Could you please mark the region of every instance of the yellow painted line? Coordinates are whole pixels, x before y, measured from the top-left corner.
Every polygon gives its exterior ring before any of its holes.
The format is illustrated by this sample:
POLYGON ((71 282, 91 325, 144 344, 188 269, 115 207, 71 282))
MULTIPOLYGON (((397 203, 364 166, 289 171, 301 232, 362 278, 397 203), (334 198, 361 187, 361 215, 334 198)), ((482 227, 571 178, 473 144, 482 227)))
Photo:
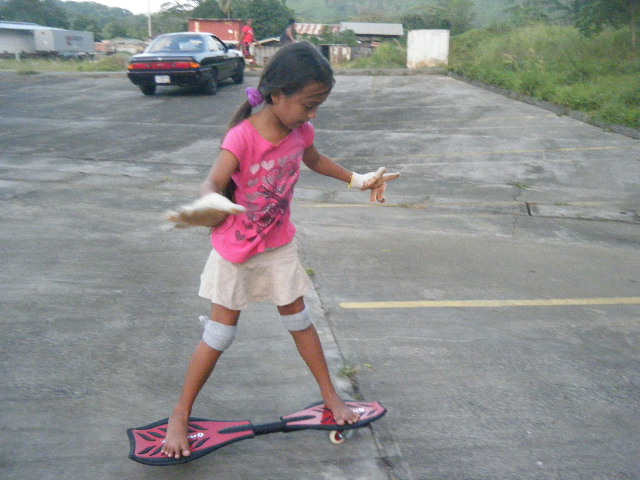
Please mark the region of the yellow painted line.
POLYGON ((629 305, 640 304, 640 297, 597 297, 595 298, 544 299, 502 300, 461 300, 455 301, 451 300, 439 301, 397 301, 375 302, 340 302, 340 307, 347 309, 382 309, 405 308, 486 308, 540 306, 573 306, 596 305, 629 305))

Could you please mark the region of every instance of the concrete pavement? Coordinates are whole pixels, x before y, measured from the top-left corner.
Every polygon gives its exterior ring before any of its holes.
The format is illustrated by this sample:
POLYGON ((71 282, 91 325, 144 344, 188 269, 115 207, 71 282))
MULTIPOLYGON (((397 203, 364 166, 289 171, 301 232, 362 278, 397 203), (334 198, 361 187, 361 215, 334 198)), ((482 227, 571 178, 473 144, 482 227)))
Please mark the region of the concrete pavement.
MULTIPOLYGON (((390 409, 387 416, 343 445, 333 447, 321 432, 277 434, 239 442, 192 463, 170 468, 146 467, 127 460, 126 430, 167 416, 178 394, 187 360, 201 332, 197 317, 208 312, 206 302, 196 296, 199 274, 209 249, 206 231, 162 232, 162 212, 193 197, 213 158, 229 117, 244 96, 242 86, 226 85, 214 98, 170 89, 147 99, 121 75, 41 75, 24 77, 0 75, 0 183, 4 209, 0 217, 2 308, 0 423, 4 448, 0 460, 4 479, 142 479, 146 478, 297 479, 476 479, 639 478, 640 328, 640 221, 640 146, 639 142, 443 76, 342 76, 315 122, 318 148, 351 169, 364 172, 385 165, 404 174, 389 190, 386 206, 367 206, 367 195, 303 170, 293 210, 303 257, 317 288, 309 300, 335 376, 345 395, 379 400, 390 409), (543 300, 539 306, 521 306, 511 300, 543 300)), ((242 316, 239 334, 199 398, 194 415, 221 420, 274 421, 319 399, 312 379, 269 305, 254 305, 242 316)))

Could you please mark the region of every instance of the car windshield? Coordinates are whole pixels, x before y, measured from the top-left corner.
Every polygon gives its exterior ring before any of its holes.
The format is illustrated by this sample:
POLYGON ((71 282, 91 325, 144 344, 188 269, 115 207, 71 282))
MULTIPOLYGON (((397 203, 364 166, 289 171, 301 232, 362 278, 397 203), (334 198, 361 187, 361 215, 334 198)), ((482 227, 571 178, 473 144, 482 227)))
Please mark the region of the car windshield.
POLYGON ((146 50, 146 53, 173 52, 177 53, 190 52, 200 52, 204 51, 205 46, 201 37, 196 35, 172 35, 168 36, 161 36, 157 38, 150 44, 146 50))

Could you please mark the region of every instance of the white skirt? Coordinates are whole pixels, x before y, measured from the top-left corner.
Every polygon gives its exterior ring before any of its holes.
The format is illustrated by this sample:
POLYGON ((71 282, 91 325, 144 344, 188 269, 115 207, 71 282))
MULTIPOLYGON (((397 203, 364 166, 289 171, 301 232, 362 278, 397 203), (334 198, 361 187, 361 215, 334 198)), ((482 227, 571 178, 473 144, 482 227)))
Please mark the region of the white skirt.
POLYGON ((218 304, 232 310, 241 310, 247 307, 249 303, 259 301, 269 301, 278 306, 291 304, 298 298, 307 294, 313 287, 311 280, 300 263, 296 245, 294 241, 284 246, 258 254, 243 263, 235 264, 224 259, 213 249, 202 273, 199 292, 199 296, 210 299, 212 303, 218 304))

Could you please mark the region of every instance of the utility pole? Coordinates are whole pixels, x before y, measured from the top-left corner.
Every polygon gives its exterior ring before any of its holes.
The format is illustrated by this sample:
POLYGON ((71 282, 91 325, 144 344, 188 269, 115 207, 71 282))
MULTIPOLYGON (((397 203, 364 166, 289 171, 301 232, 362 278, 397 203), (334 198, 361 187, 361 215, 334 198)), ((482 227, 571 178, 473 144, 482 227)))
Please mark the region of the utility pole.
POLYGON ((148 0, 148 36, 150 40, 152 37, 152 30, 151 11, 151 0, 148 0))

